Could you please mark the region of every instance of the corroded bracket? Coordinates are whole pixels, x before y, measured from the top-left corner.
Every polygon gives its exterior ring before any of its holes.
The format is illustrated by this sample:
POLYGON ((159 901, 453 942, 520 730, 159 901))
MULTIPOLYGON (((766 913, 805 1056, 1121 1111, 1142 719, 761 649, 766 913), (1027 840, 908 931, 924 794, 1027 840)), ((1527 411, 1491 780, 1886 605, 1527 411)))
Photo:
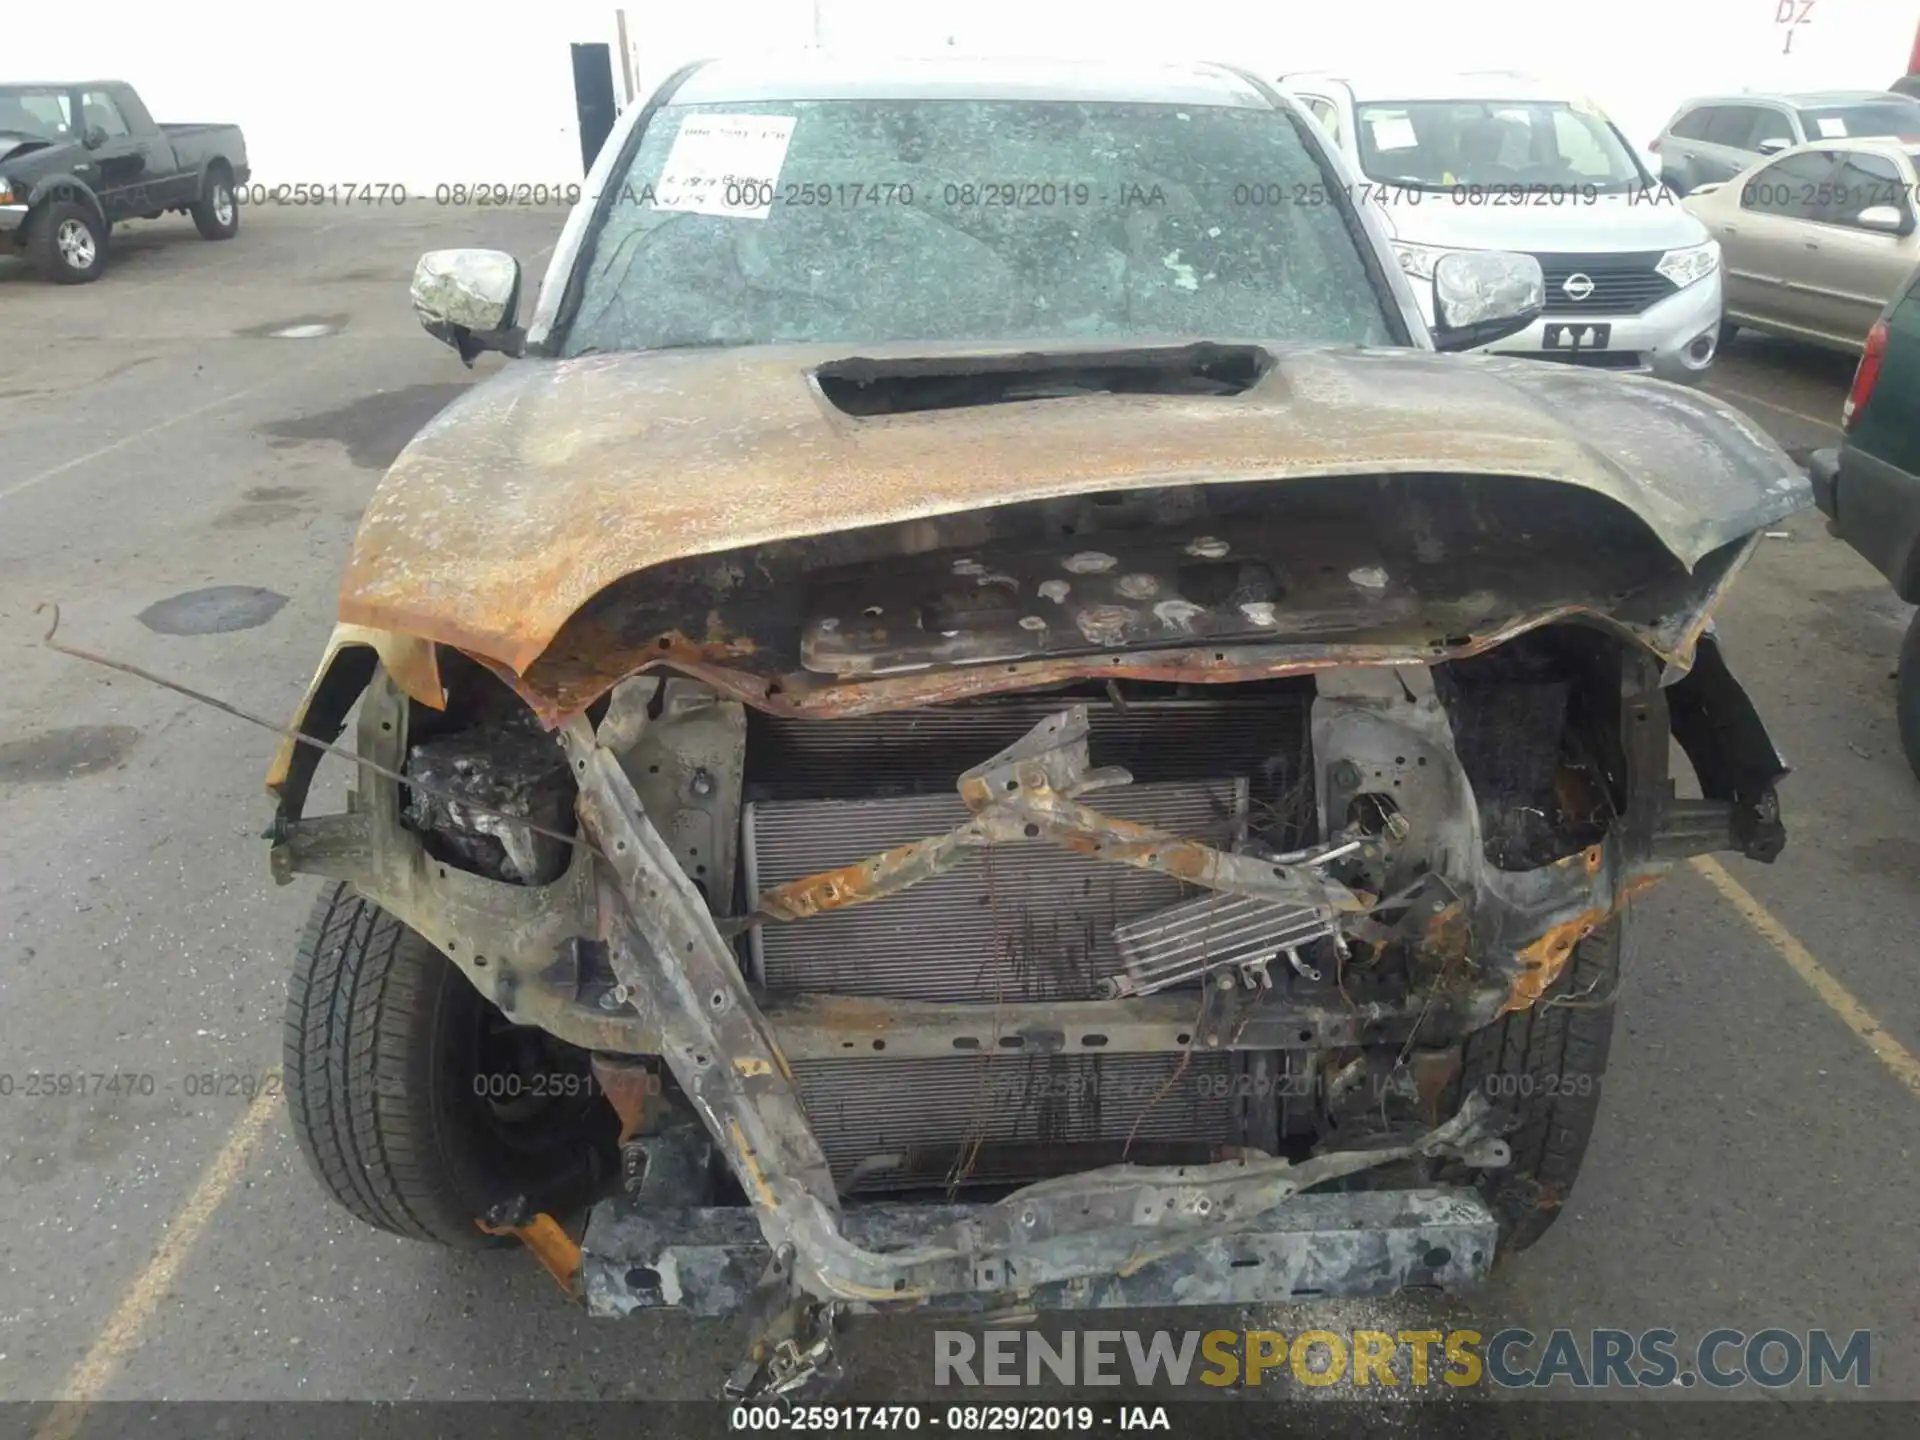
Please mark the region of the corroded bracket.
POLYGON ((1116 819, 1077 801, 1083 793, 1132 783, 1125 769, 1090 767, 1088 707, 1076 704, 1039 723, 1025 737, 961 776, 957 789, 973 818, 945 834, 894 848, 863 860, 773 887, 760 896, 749 920, 794 920, 887 898, 956 867, 974 850, 1000 844, 1043 840, 1097 860, 1152 870, 1202 888, 1298 907, 1326 921, 1336 913, 1363 913, 1373 902, 1305 865, 1288 865, 1224 851, 1147 826, 1116 819))
POLYGON ((543 1212, 528 1214, 525 1197, 516 1197, 476 1220, 476 1227, 488 1235, 518 1238, 570 1298, 580 1298, 581 1248, 553 1217, 543 1212))

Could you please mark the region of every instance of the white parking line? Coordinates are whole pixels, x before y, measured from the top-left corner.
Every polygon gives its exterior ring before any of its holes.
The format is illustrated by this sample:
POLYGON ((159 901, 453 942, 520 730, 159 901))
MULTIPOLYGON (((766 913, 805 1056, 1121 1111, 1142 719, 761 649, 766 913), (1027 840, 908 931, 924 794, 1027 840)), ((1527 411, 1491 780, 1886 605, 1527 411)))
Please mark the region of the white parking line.
POLYGON ((1758 405, 1784 415, 1790 416, 1809 424, 1839 433, 1842 427, 1834 419, 1824 419, 1768 399, 1721 385, 1716 382, 1706 387, 1712 393, 1747 404, 1758 405))
POLYGON ((279 370, 271 376, 252 385, 224 393, 200 405, 32 475, 0 490, 0 501, 4 501, 68 472, 119 451, 136 442, 219 408, 312 368, 324 357, 318 357, 303 364, 279 370))

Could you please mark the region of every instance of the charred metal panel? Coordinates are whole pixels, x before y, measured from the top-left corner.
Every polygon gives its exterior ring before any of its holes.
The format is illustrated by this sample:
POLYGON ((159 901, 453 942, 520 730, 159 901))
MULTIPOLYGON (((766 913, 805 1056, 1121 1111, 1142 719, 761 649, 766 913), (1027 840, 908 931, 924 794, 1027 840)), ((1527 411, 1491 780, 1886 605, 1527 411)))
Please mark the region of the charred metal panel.
POLYGON ((659 713, 634 716, 635 738, 629 747, 611 739, 645 809, 657 821, 681 865, 717 915, 732 915, 734 907, 746 738, 744 709, 737 701, 723 700, 706 686, 675 676, 656 686, 651 676, 635 681, 634 704, 659 713))
MULTIPOLYGON (((1325 1298, 1390 1296, 1405 1288, 1464 1290, 1483 1283, 1493 1259, 1498 1222, 1472 1190, 1395 1190, 1303 1195, 1237 1235, 1201 1242, 1175 1256, 1087 1279, 1034 1285, 1024 1284, 1017 1261, 1005 1267, 1007 1293, 943 1296, 929 1308, 950 1313, 991 1311, 1016 1301, 1022 1308, 1069 1311, 1192 1305, 1273 1305, 1325 1298)), ((657 1210, 606 1201, 591 1212, 582 1251, 582 1276, 590 1315, 615 1317, 667 1307, 701 1316, 726 1316, 747 1308, 771 1256, 751 1212, 739 1209, 657 1210)), ((844 1218, 848 1236, 873 1249, 909 1244, 930 1226, 959 1228, 981 1208, 877 1203, 851 1207, 844 1218)), ((854 1313, 888 1309, 855 1305, 854 1313)))
MULTIPOLYGON (((753 932, 756 975, 769 988, 935 1000, 1092 999, 1100 979, 1122 968, 1111 934, 1114 926, 1174 903, 1184 891, 1179 881, 1163 874, 1107 864, 1038 840, 984 848, 958 868, 886 900, 813 917, 804 924, 762 926, 753 932)), ((968 820, 970 811, 951 791, 946 795, 858 801, 771 802, 748 806, 748 882, 753 893, 954 828, 968 820)), ((1244 781, 1218 780, 1210 783, 1128 787, 1103 799, 1103 809, 1117 817, 1166 829, 1191 839, 1229 847, 1245 830, 1247 793, 1244 781)))
MULTIPOLYGON (((1100 979, 1121 969, 1113 927, 1177 901, 1186 887, 1165 874, 1107 864, 1037 841, 993 846, 958 868, 885 900, 752 931, 756 976, 772 990, 989 1004, 1094 997, 1100 979)), ((1007 1054, 994 1042, 982 1053, 897 1061, 859 1045, 848 1058, 794 1065, 804 1105, 839 1182, 873 1156, 924 1148, 956 1150, 1012 1142, 1185 1138, 1224 1141, 1235 1138, 1238 1119, 1230 1056, 1007 1054)), ((969 816, 965 803, 948 794, 878 800, 769 802, 747 806, 748 882, 753 893, 963 824, 969 816)), ((1109 814, 1225 846, 1245 832, 1247 790, 1244 780, 1125 788, 1105 801, 1109 814)), ((985 1184, 1054 1173, 1043 1146, 1025 1158, 1040 1168, 1013 1173, 987 1155, 954 1166, 955 1177, 985 1184)), ((903 1177, 882 1169, 865 1188, 887 1188, 903 1177)))
POLYGON ((922 1186, 1003 1184, 1092 1167, 1074 1151, 1093 1141, 1111 1142, 1112 1159, 1145 1157, 1128 1145, 1175 1140, 1225 1145, 1239 1140, 1239 1101, 1232 1055, 1120 1055, 995 1053, 917 1060, 873 1058, 793 1063, 803 1103, 843 1191, 854 1169, 879 1156, 896 1162, 870 1169, 859 1188, 864 1191, 922 1186), (909 1162, 919 1154, 936 1158, 933 1177, 909 1162))
MULTIPOLYGON (((1146 486, 1232 487, 1251 482, 1415 474, 1528 477, 1601 495, 1641 518, 1662 548, 1685 565, 1811 502, 1805 474, 1739 410, 1702 392, 1496 356, 1306 349, 1274 352, 1273 367, 1237 396, 1097 395, 853 419, 824 404, 812 372, 848 356, 842 346, 754 346, 516 363, 468 392, 427 425, 393 467, 366 509, 341 594, 341 619, 449 642, 523 674, 578 609, 616 580, 663 564, 887 524, 952 523, 988 507, 1146 486)), ((684 611, 679 629, 696 643, 734 638, 705 635, 703 606, 684 611)), ((916 355, 1008 354, 1008 348, 913 347, 916 355)))

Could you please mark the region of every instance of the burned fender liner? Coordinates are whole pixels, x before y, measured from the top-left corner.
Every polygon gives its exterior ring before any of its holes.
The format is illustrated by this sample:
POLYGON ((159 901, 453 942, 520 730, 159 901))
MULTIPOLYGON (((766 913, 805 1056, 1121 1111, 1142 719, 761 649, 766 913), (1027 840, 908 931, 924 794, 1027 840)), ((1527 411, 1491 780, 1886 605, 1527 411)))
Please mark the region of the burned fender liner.
POLYGON ((1667 853, 1693 853, 1730 847, 1751 859, 1770 863, 1783 851, 1786 837, 1776 792, 1777 783, 1791 771, 1777 750, 1750 697, 1730 671, 1716 636, 1709 632, 1700 636, 1691 670, 1667 689, 1671 731, 1694 767, 1705 801, 1727 807, 1718 843, 1686 842, 1680 836, 1691 802, 1668 801, 1671 828, 1662 826, 1661 849, 1667 853))

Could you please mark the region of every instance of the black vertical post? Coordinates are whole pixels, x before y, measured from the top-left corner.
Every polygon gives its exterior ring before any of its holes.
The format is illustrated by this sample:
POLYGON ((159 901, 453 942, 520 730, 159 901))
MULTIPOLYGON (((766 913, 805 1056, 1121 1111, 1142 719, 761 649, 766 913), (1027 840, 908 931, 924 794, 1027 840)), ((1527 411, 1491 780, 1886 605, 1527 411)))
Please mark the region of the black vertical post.
POLYGON ((613 127, 617 113, 610 48, 607 44, 576 44, 571 47, 583 172, 590 171, 599 152, 613 127))

